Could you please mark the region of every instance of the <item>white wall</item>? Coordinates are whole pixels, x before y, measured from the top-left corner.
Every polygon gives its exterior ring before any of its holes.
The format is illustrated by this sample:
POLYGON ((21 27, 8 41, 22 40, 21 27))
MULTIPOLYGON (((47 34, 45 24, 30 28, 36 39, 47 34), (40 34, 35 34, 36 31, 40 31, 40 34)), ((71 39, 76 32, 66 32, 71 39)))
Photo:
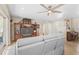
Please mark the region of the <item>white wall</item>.
POLYGON ((76 19, 69 19, 70 23, 69 21, 69 25, 71 29, 72 32, 73 30, 79 32, 79 19, 75 18, 76 19))
MULTIPOLYGON (((48 34, 61 32, 65 32, 66 30, 65 21, 63 20, 59 20, 55 21, 48 21, 50 22, 42 21, 36 21, 39 25, 40 24, 39 32, 41 34, 39 35, 46 34, 44 35, 48 34)), ((32 20, 34 21, 36 20, 32 20)))
POLYGON ((73 21, 72 25, 74 30, 78 32, 79 32, 79 19, 72 19, 72 23, 73 21))
POLYGON ((60 32, 64 33, 66 30, 65 21, 63 20, 59 21, 61 20, 57 21, 51 22, 41 23, 39 24, 41 24, 40 27, 41 27, 39 31, 40 31, 42 35, 44 32, 45 36, 47 34, 58 33, 59 32, 60 34, 60 32))
POLYGON ((65 32, 66 27, 65 24, 64 20, 60 21, 58 21, 54 23, 54 25, 56 29, 55 28, 56 32, 65 32))
MULTIPOLYGON (((33 20, 32 19, 32 23, 37 22, 37 24, 40 24, 40 28, 38 29, 39 33, 39 35, 43 35, 44 34, 45 35, 55 33, 57 33, 60 32, 58 33, 63 32, 64 33, 66 28, 64 20, 51 21, 48 22, 44 21, 39 20, 41 21, 33 20)), ((11 29, 12 35, 12 40, 14 40, 14 23, 17 23, 21 21, 22 19, 23 18, 16 17, 12 17, 13 22, 12 25, 12 31, 11 29)))

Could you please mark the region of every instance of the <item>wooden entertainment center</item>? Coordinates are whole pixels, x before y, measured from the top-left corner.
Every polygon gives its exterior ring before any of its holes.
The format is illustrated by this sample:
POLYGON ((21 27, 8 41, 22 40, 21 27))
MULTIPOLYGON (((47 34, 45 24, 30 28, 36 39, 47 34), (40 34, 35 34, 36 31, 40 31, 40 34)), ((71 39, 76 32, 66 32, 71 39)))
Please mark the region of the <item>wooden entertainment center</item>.
POLYGON ((23 20, 18 23, 14 23, 14 41, 15 41, 20 38, 30 37, 34 36, 38 36, 38 35, 37 32, 38 34, 37 29, 39 28, 39 24, 36 23, 36 22, 33 24, 32 25, 31 19, 23 18, 23 20))

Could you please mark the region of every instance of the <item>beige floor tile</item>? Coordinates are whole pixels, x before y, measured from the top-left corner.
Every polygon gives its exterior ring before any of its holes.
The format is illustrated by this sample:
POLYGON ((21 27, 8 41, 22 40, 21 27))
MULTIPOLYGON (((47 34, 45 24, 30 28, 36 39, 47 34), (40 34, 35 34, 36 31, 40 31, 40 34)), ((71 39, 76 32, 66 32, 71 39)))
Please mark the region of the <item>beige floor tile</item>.
POLYGON ((65 55, 79 55, 79 41, 65 41, 64 52, 65 55))

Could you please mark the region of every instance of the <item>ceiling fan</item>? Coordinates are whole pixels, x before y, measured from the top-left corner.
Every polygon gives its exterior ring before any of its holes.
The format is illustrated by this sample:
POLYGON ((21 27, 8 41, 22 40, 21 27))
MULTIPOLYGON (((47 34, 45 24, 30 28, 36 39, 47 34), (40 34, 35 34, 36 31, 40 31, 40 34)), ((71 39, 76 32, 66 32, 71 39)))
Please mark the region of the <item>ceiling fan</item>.
POLYGON ((48 16, 52 14, 53 13, 61 13, 61 11, 55 10, 58 8, 64 5, 65 4, 60 4, 54 7, 51 5, 48 6, 48 7, 43 4, 40 4, 42 7, 46 9, 46 11, 40 12, 38 13, 43 13, 47 12, 48 14, 48 16))

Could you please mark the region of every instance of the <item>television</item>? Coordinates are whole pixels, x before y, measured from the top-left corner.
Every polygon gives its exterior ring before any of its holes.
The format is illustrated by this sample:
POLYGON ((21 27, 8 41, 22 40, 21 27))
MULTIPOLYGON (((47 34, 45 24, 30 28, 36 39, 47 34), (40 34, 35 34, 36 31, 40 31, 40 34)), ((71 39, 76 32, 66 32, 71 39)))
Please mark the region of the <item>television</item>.
POLYGON ((22 37, 31 37, 32 36, 33 28, 29 27, 25 27, 21 28, 21 33, 22 37))

